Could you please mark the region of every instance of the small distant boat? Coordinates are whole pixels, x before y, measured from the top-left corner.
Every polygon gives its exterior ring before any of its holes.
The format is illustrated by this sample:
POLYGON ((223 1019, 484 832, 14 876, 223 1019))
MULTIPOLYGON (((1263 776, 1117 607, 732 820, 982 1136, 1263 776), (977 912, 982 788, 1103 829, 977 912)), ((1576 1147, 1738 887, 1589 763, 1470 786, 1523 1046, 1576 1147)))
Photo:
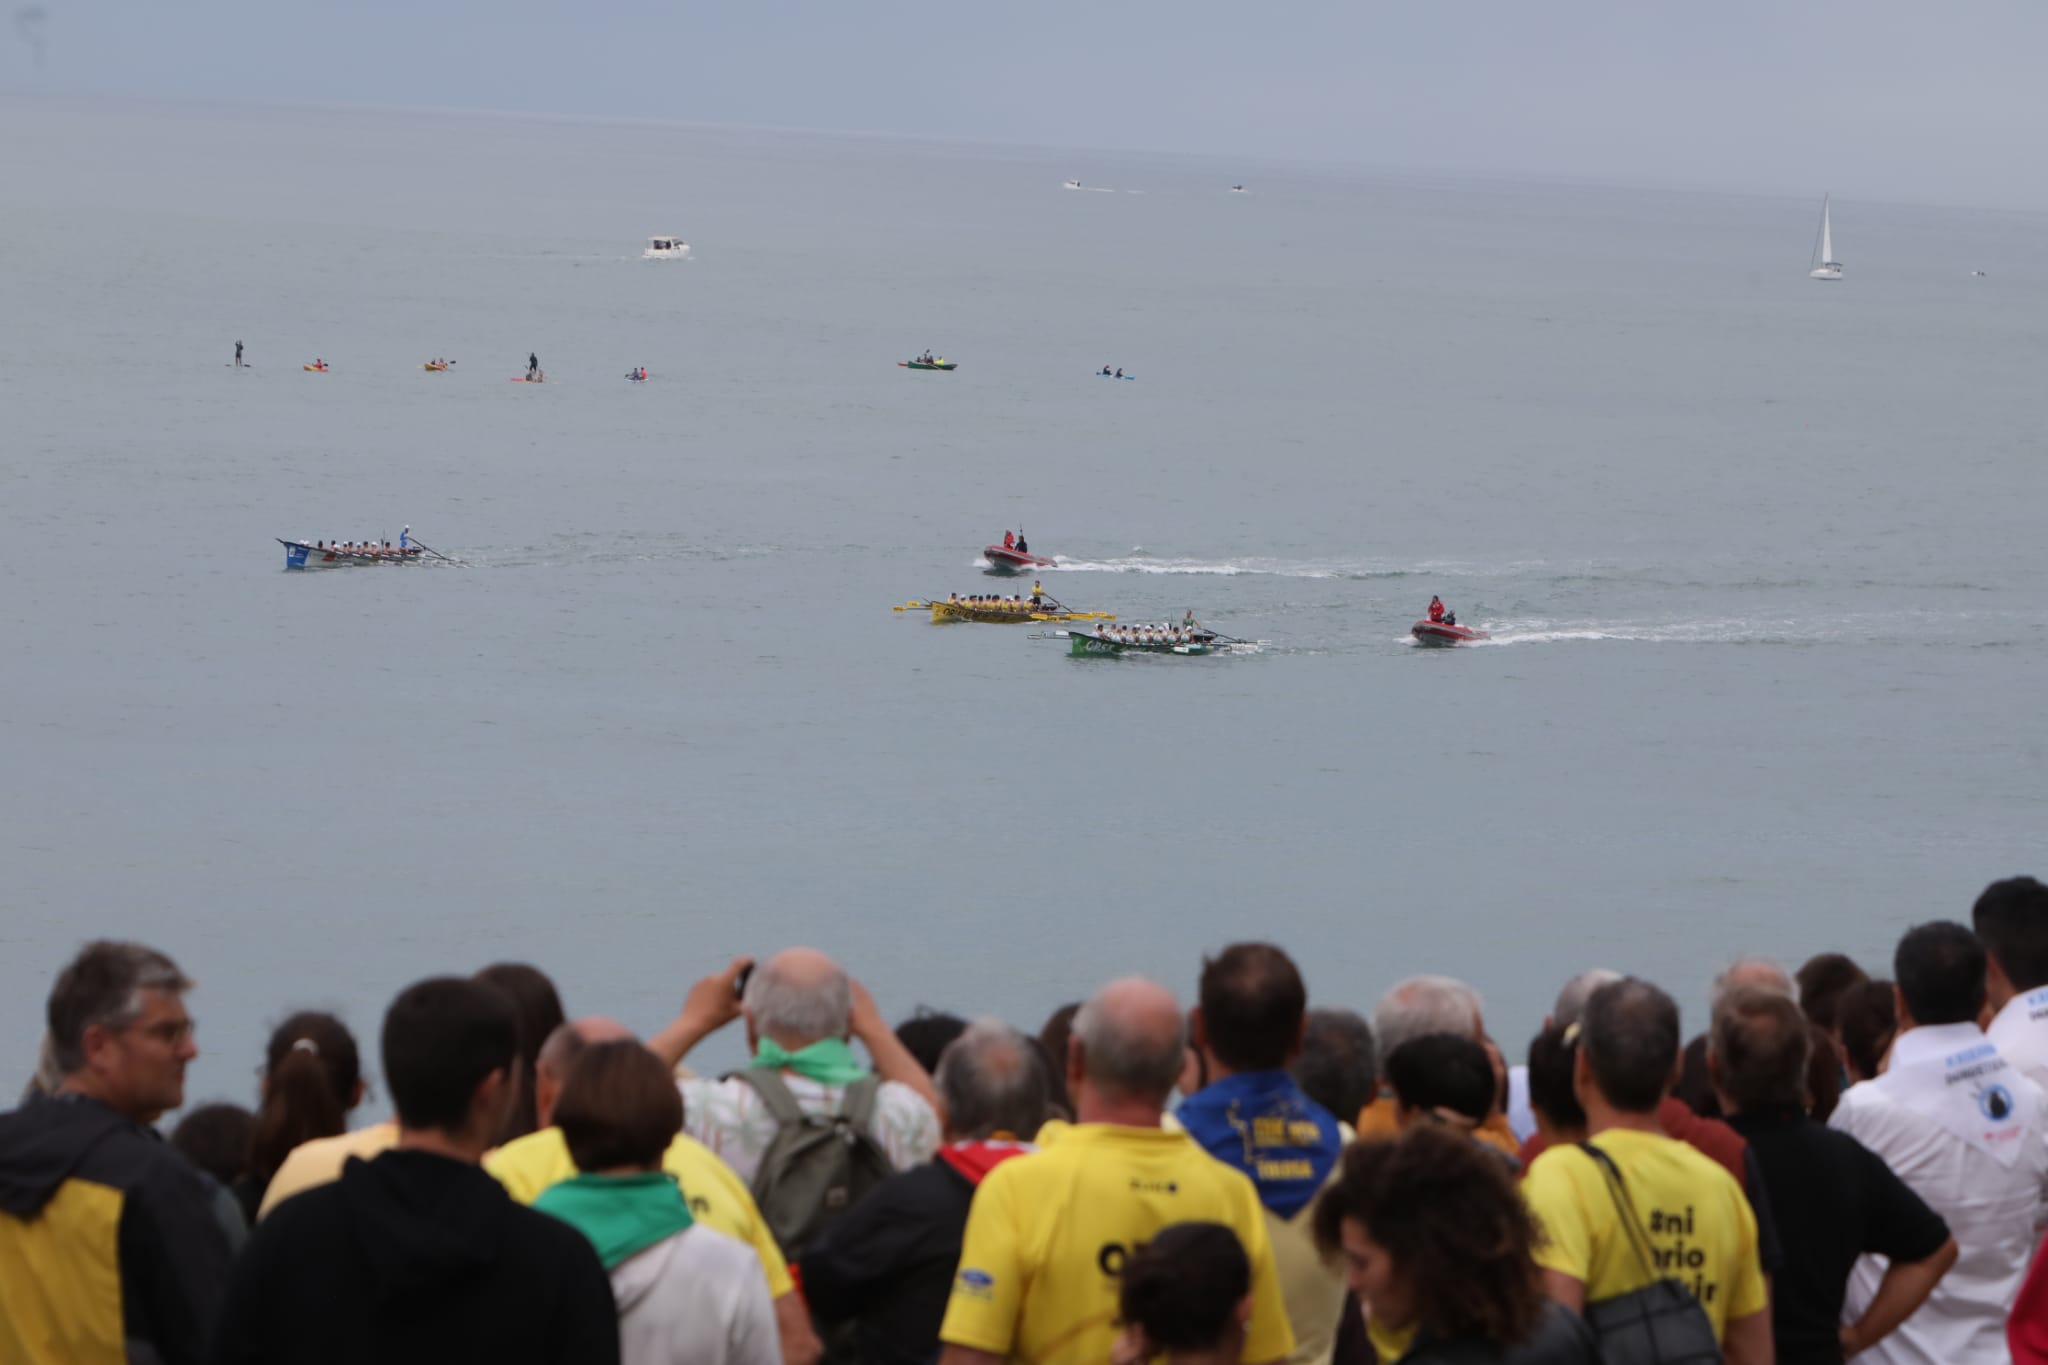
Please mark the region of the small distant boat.
POLYGON ((1975 277, 1981 278, 1986 276, 1986 272, 1980 269, 1971 271, 1972 276, 1975 277))
POLYGON ((998 544, 985 546, 983 553, 990 566, 988 572, 995 574, 1014 574, 1042 568, 1056 567, 1055 561, 1024 550, 998 544))
POLYGON ((1831 233, 1830 195, 1824 197, 1823 211, 1815 250, 1809 275, 1813 280, 1840 281, 1843 277, 1843 265, 1834 258, 1831 233))
POLYGON ((1416 621, 1412 628, 1412 635, 1419 644, 1429 646, 1447 646, 1490 639, 1490 634, 1481 628, 1424 619, 1416 621))
POLYGON ((1157 625, 1099 626, 1091 630, 1060 630, 1052 633, 1054 638, 1067 638, 1070 642, 1069 657, 1112 657, 1127 653, 1147 653, 1192 656, 1209 654, 1220 648, 1220 636, 1199 624, 1157 625))
POLYGON ((309 372, 327 372, 331 367, 324 362, 307 363, 302 365, 303 370, 309 372))
POLYGON ((1097 377, 1111 378, 1117 380, 1136 380, 1136 375, 1117 373, 1112 373, 1106 370, 1097 372, 1097 377))
POLYGON ((1079 190, 1085 187, 1077 180, 1068 180, 1063 183, 1063 188, 1071 190, 1079 190))
POLYGON ((915 370, 938 371, 952 371, 958 368, 957 363, 946 361, 942 357, 931 361, 914 360, 907 362, 898 362, 899 367, 915 370))
POLYGON ((446 372, 449 368, 449 362, 441 362, 431 361, 422 364, 422 369, 431 372, 446 372))
POLYGON ((649 238, 649 245, 643 253, 642 259, 665 260, 674 260, 687 259, 690 254, 690 245, 678 237, 668 236, 655 236, 649 238))
POLYGON ((1231 186, 1231 193, 1245 194, 1249 192, 1243 184, 1231 186))
POLYGON ((384 551, 380 548, 345 547, 325 543, 277 538, 285 550, 287 570, 307 570, 382 564, 405 564, 425 562, 424 552, 416 545, 384 551))

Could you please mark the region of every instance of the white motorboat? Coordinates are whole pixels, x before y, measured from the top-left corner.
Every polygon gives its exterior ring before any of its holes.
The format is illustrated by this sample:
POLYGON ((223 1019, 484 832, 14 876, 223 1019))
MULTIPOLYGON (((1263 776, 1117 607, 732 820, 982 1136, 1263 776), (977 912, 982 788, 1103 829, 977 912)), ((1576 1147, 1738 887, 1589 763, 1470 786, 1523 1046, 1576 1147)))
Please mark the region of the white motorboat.
POLYGON ((1071 190, 1079 190, 1083 188, 1082 184, 1077 180, 1070 180, 1063 182, 1063 188, 1071 190))
POLYGON ((1824 196, 1823 212, 1814 256, 1809 274, 1810 278, 1818 280, 1837 281, 1843 279, 1843 265, 1834 259, 1831 233, 1830 196, 1824 196))
POLYGON ((672 260, 687 259, 690 254, 689 244, 678 237, 668 236, 654 236, 649 239, 649 245, 643 253, 643 259, 672 260))

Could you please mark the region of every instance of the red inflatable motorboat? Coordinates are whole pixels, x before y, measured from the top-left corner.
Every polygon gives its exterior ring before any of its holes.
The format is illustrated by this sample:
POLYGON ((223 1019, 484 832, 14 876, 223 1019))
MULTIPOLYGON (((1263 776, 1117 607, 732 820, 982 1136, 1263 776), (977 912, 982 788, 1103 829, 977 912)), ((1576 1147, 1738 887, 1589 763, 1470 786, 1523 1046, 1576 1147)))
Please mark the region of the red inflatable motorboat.
POLYGON ((1489 633, 1479 628, 1424 619, 1416 621, 1412 628, 1412 634, 1419 644, 1433 646, 1448 646, 1461 643, 1486 640, 1490 638, 1489 633))
POLYGON ((1035 569, 1055 567, 1055 560, 1013 548, 998 544, 985 546, 984 553, 992 573, 1021 573, 1035 569))

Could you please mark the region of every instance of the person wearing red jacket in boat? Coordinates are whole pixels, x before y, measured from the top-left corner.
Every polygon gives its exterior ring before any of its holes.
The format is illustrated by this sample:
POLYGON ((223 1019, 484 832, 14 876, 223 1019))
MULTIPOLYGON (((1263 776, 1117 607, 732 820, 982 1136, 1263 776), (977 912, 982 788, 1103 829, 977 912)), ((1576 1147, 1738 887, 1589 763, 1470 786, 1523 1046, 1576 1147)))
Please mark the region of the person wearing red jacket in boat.
POLYGON ((1433 623, 1443 623, 1445 618, 1446 609, 1439 597, 1433 596, 1428 607, 1428 619, 1433 623))
POLYGON ((1016 538, 1013 532, 1006 529, 1003 538, 1003 545, 1005 549, 1014 548, 1016 538))

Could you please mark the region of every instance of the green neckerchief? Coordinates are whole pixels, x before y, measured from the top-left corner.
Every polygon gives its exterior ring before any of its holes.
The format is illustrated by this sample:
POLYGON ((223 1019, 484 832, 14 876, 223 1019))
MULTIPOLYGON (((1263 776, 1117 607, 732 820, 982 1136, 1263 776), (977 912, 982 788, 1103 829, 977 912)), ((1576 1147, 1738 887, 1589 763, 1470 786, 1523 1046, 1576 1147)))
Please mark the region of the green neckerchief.
POLYGON ((835 1038, 818 1041, 791 1053, 773 1040, 761 1039, 751 1067, 773 1070, 786 1069, 826 1086, 846 1086, 869 1074, 845 1040, 835 1038))
POLYGON ((571 1224, 591 1241, 607 1271, 633 1255, 692 1226, 693 1219, 675 1177, 662 1171, 616 1176, 581 1174, 553 1185, 540 1195, 533 1207, 571 1224))

